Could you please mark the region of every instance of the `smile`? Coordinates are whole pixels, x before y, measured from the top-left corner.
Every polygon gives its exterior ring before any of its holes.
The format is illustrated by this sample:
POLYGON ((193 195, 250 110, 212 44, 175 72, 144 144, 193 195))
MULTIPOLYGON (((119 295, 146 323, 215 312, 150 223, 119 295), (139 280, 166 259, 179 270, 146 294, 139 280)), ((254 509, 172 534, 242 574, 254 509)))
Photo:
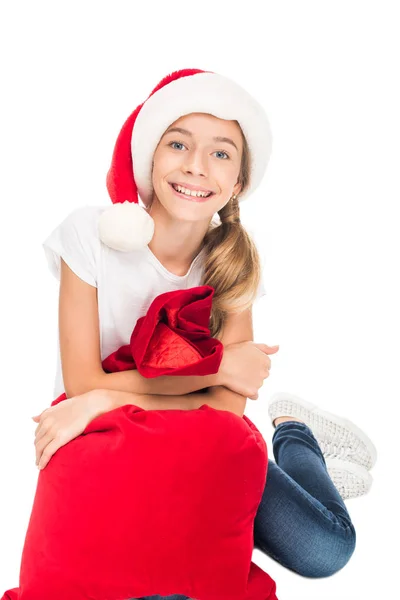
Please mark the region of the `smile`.
POLYGON ((170 185, 173 190, 175 194, 188 200, 199 202, 204 201, 211 197, 215 193, 211 192, 207 192, 191 190, 182 186, 176 184, 170 183, 170 185))

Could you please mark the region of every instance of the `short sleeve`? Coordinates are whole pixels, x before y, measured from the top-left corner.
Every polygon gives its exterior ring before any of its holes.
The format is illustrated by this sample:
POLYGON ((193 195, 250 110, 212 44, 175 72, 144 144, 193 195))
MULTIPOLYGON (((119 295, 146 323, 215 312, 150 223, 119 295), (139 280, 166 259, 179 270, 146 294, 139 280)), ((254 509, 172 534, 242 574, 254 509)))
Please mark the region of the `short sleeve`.
POLYGON ((50 271, 60 281, 61 256, 75 274, 88 284, 97 287, 97 268, 100 245, 100 241, 97 231, 97 222, 98 212, 95 207, 84 207, 75 210, 66 217, 51 233, 42 244, 50 271))

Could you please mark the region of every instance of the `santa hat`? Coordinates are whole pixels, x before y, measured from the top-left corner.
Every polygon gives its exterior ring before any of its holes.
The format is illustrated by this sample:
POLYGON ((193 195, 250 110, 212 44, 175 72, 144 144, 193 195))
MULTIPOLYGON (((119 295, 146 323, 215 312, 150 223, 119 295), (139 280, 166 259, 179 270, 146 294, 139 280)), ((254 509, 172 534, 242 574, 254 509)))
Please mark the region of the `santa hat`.
POLYGON ((259 185, 266 170, 271 152, 272 138, 268 119, 262 106, 245 90, 231 79, 213 72, 196 69, 184 69, 174 72, 162 79, 143 103, 138 106, 125 122, 118 136, 106 180, 107 188, 113 205, 101 213, 99 221, 99 235, 102 242, 111 248, 121 251, 132 251, 145 247, 154 235, 154 221, 138 201, 138 194, 147 207, 153 194, 152 177, 152 167, 153 155, 162 136, 169 125, 182 116, 195 112, 208 113, 222 119, 238 121, 248 144, 250 155, 250 179, 248 188, 238 196, 239 202, 249 196, 259 185))

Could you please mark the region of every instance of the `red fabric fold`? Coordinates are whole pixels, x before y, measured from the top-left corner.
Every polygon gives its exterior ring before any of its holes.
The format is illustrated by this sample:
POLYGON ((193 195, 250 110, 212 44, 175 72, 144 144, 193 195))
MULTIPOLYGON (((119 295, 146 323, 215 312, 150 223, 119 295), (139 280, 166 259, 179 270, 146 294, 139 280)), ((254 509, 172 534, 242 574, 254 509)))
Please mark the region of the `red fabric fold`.
MULTIPOLYGON (((40 473, 22 554, 19 587, 7 590, 1 600, 124 600, 139 596, 181 594, 200 600, 277 600, 275 581, 251 561, 253 549, 253 523, 265 486, 268 462, 267 447, 262 435, 250 419, 208 406, 206 402, 197 410, 145 410, 134 405, 126 405, 105 413, 91 421, 81 435, 59 449, 40 473)), ((103 367, 110 372, 135 368, 148 378, 166 374, 205 374, 218 372, 224 345, 210 337, 208 326, 214 289, 207 285, 162 294, 154 300, 146 315, 136 322, 129 345, 121 347, 103 361, 103 367)), ((64 393, 51 404, 67 399, 64 393)))
POLYGON ((148 378, 164 375, 206 375, 218 372, 223 353, 223 344, 218 340, 210 337, 210 331, 208 325, 211 312, 214 289, 210 286, 198 286, 193 288, 163 293, 154 299, 145 316, 138 319, 130 339, 130 344, 121 347, 103 361, 103 368, 107 373, 137 368, 140 374, 148 378))

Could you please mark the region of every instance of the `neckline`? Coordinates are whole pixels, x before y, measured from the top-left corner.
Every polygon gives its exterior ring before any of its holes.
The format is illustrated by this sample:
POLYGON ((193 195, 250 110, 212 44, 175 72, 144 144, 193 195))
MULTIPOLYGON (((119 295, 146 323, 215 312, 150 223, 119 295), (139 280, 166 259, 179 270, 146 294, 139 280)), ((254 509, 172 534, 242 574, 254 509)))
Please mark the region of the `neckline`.
POLYGON ((155 255, 151 250, 147 244, 145 247, 145 249, 150 259, 154 265, 158 270, 163 275, 172 281, 181 282, 187 279, 200 258, 204 252, 204 246, 196 256, 191 263, 187 272, 183 275, 178 275, 169 271, 158 259, 155 255))

